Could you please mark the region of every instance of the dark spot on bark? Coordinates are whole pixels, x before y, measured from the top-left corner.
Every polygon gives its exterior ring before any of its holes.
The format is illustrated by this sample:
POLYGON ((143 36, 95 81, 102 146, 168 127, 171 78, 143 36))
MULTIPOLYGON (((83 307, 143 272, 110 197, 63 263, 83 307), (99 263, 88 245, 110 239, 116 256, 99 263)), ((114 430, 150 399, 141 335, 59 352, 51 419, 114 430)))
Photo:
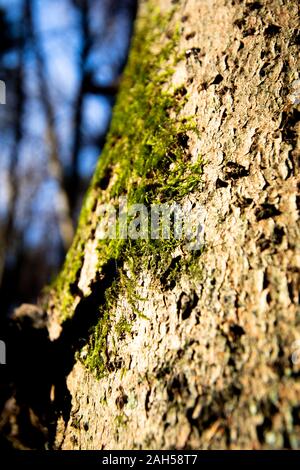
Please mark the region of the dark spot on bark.
POLYGON ((167 391, 168 397, 170 402, 173 402, 179 395, 179 397, 187 393, 188 389, 188 383, 186 378, 184 374, 180 374, 177 376, 175 376, 167 386, 167 391))
POLYGON ((255 210, 255 214, 257 221, 263 220, 266 219, 280 215, 281 213, 275 206, 275 205, 267 203, 264 203, 255 210))
POLYGON ((113 362, 112 361, 108 361, 106 364, 107 371, 111 373, 115 371, 115 367, 113 362))
POLYGON ((291 44, 292 45, 300 45, 300 30, 295 30, 295 32, 292 39, 291 44))
POLYGON ((221 74, 217 74, 213 81, 212 80, 211 85, 216 85, 220 84, 223 80, 223 76, 221 74))
POLYGON ((146 394, 145 401, 145 408, 146 412, 149 412, 150 408, 150 398, 151 390, 148 390, 146 394))
POLYGON ((184 85, 182 86, 177 89, 176 90, 174 94, 175 97, 177 98, 181 98, 185 96, 186 96, 187 92, 187 90, 185 86, 184 85))
POLYGON ((185 22, 189 19, 189 15, 184 15, 181 17, 181 21, 183 22, 185 22))
POLYGON ((282 242, 285 232, 284 233, 284 228, 277 225, 274 228, 274 229, 271 240, 273 244, 278 245, 280 245, 282 242))
POLYGON ((264 34, 264 35, 268 37, 272 37, 276 35, 281 31, 281 27, 275 24, 271 24, 265 29, 264 34))
POLYGON ((274 50, 276 54, 281 54, 282 51, 282 47, 280 45, 276 43, 274 47, 274 50))
POLYGON ((116 398, 116 402, 115 400, 116 405, 119 410, 122 410, 124 407, 128 402, 128 396, 126 395, 122 386, 119 387, 120 395, 116 398))
POLYGON ((259 425, 256 427, 257 435, 258 438, 261 444, 265 444, 266 433, 272 429, 273 425, 273 418, 278 412, 279 411, 277 407, 269 400, 267 400, 260 403, 261 412, 264 417, 263 423, 259 425))
POLYGON ((179 146, 185 149, 189 148, 188 147, 188 145, 189 137, 184 133, 181 133, 177 134, 177 139, 179 146))
POLYGON ((259 10, 264 6, 258 1, 256 1, 252 3, 247 5, 247 8, 249 11, 250 12, 257 10, 259 10))
POLYGON ((239 340, 241 336, 245 335, 245 330, 240 326, 236 324, 234 324, 230 326, 230 333, 234 341, 239 340))
POLYGON ((119 370, 124 366, 124 362, 122 358, 116 358, 115 360, 111 362, 112 365, 114 370, 119 370))
POLYGON ((265 435, 272 427, 272 421, 269 417, 265 417, 262 424, 258 425, 257 424, 256 430, 257 436, 260 443, 263 444, 265 443, 265 435))
MULTIPOLYGON (((226 86, 224 86, 220 88, 218 92, 220 96, 224 96, 228 91, 230 89, 226 86)), ((225 119, 227 116, 227 111, 225 108, 222 116, 222 119, 225 119)))
POLYGON ((287 284, 288 290, 288 291, 291 302, 294 302, 294 287, 292 282, 290 282, 287 284))
POLYGON ((158 370, 156 376, 158 380, 165 379, 167 375, 169 375, 171 373, 172 369, 170 365, 166 365, 162 367, 158 370))
POLYGON ((238 47, 238 52, 242 50, 243 48, 244 50, 244 42, 242 41, 240 41, 239 48, 238 47))
POLYGON ((78 440, 76 436, 74 435, 72 435, 70 439, 72 444, 75 446, 78 445, 78 440))
POLYGON ((98 183, 98 187, 103 190, 107 189, 108 186, 112 175, 112 169, 111 167, 107 167, 105 171, 105 175, 100 179, 98 183))
POLYGON ((269 65, 269 63, 265 63, 262 67, 259 72, 260 77, 263 77, 261 78, 265 77, 266 73, 266 70, 269 65))
POLYGON ((235 162, 229 162, 225 165, 224 172, 224 176, 225 180, 229 180, 233 179, 234 180, 239 178, 248 176, 249 174, 249 170, 248 170, 243 166, 235 162))
POLYGON ((299 426, 300 424, 300 406, 294 406, 292 409, 292 414, 293 424, 299 426))
POLYGON ((227 187, 228 185, 228 183, 224 181, 219 178, 216 181, 216 189, 223 188, 227 187))
POLYGON ((199 87, 198 89, 200 93, 200 91, 206 91, 208 88, 208 83, 206 82, 202 82, 199 87))
POLYGON ((245 18, 240 18, 236 20, 235 20, 233 24, 239 28, 240 30, 244 25, 245 27, 246 22, 245 18))
MULTIPOLYGON (((290 65, 288 61, 286 60, 284 60, 281 71, 282 74, 286 74, 290 69, 290 65)), ((275 58, 276 60, 276 57, 275 58)))
POLYGON ((89 425, 88 422, 85 422, 83 426, 85 432, 86 430, 86 433, 89 429, 89 425))
POLYGON ((237 206, 241 208, 241 209, 245 209, 245 208, 250 206, 252 204, 253 200, 251 198, 247 198, 242 196, 238 196, 237 199, 237 206))
POLYGON ((197 47, 192 47, 192 48, 187 50, 185 53, 186 58, 190 58, 192 56, 197 59, 199 58, 199 55, 201 51, 201 48, 197 47))
POLYGON ((193 310, 196 306, 198 302, 199 299, 196 293, 193 291, 189 297, 184 291, 181 295, 177 303, 177 310, 180 315, 181 312, 181 317, 183 321, 189 318, 193 310))
POLYGON ((185 36, 186 40, 189 40, 195 37, 196 35, 196 31, 195 33, 194 31, 190 33, 185 36))
POLYGON ((259 247, 261 251, 263 251, 269 248, 271 243, 270 244, 270 240, 266 239, 264 235, 263 235, 258 239, 257 244, 259 247))
POLYGON ((268 287, 270 283, 269 281, 269 277, 267 273, 265 272, 264 271, 263 280, 263 290, 267 288, 268 287))
POLYGON ((179 360, 180 359, 184 356, 184 350, 183 349, 179 349, 177 352, 177 356, 179 360))
POLYGON ((300 111, 295 108, 292 109, 292 110, 288 112, 284 111, 282 114, 281 129, 282 127, 282 137, 284 141, 289 143, 294 147, 296 146, 297 140, 297 132, 295 128, 296 124, 299 122, 300 118, 300 111))
POLYGON ((81 418, 73 417, 71 421, 71 427, 73 427, 75 429, 80 429, 80 424, 81 418))

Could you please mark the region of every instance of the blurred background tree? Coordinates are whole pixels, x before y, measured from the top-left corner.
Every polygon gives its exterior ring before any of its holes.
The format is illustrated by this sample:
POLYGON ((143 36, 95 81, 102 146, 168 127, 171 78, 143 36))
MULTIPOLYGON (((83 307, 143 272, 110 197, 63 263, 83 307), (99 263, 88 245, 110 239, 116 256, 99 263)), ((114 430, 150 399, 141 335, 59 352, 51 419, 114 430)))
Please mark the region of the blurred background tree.
POLYGON ((34 302, 43 286, 50 282, 57 272, 71 243, 83 197, 95 165, 105 141, 120 76, 126 61, 137 5, 137 0, 0 0, 0 79, 6 82, 8 104, 0 106, 0 293, 1 320, 19 304, 25 302, 34 302))

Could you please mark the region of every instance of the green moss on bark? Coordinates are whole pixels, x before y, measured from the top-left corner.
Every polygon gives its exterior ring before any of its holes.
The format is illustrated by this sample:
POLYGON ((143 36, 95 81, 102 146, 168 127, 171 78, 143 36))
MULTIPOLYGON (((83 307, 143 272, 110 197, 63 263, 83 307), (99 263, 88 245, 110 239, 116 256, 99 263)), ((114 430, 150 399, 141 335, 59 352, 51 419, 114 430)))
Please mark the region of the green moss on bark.
MULTIPOLYGON (((77 233, 73 244, 69 252, 63 269, 54 286, 55 303, 60 309, 62 322, 73 314, 75 296, 78 292, 77 284, 84 258, 84 248, 98 224, 95 209, 99 203, 108 203, 118 205, 121 197, 126 196, 128 205, 142 203, 148 206, 152 204, 179 201, 187 194, 195 190, 201 181, 202 161, 192 162, 186 151, 186 144, 189 133, 197 131, 192 120, 182 117, 181 112, 187 98, 185 86, 175 89, 170 86, 170 78, 176 65, 181 58, 177 50, 178 31, 175 26, 171 27, 170 15, 162 16, 151 11, 138 21, 129 60, 123 79, 122 85, 114 111, 112 123, 105 148, 100 158, 91 186, 84 203, 77 233), (154 50, 153 46, 161 43, 160 50, 154 50)), ((119 289, 125 288, 127 295, 130 291, 125 281, 124 263, 132 267, 132 272, 136 275, 137 267, 151 267, 158 272, 172 261, 172 254, 181 241, 174 238, 154 240, 149 238, 136 240, 122 239, 100 240, 98 244, 98 268, 100 272, 103 265, 112 259, 117 261, 119 268, 119 289)), ((85 360, 85 364, 102 376, 105 368, 105 339, 113 310, 111 298, 117 299, 116 292, 112 297, 108 291, 105 306, 99 306, 99 322, 91 338, 89 353, 85 360)), ((130 330, 128 321, 124 318, 122 324, 117 324, 118 334, 127 334, 130 330)), ((132 305, 134 310, 134 294, 131 295, 132 305)))

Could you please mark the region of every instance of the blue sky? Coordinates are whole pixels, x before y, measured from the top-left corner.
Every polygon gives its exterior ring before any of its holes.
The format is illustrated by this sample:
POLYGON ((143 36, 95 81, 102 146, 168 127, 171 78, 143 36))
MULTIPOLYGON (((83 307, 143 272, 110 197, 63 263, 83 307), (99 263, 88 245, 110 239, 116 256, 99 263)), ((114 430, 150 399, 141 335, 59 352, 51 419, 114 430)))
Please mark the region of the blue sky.
MULTIPOLYGON (((16 224, 24 230, 24 240, 30 246, 38 245, 48 233, 51 225, 53 242, 57 242, 57 228, 52 222, 55 217, 55 195, 57 188, 57 183, 51 179, 47 168, 46 125, 39 89, 35 59, 30 46, 26 50, 25 63, 26 103, 23 126, 24 132, 17 171, 20 178, 20 196, 16 224)), ((48 85, 55 111, 55 123, 61 148, 60 155, 63 165, 67 166, 71 158, 71 141, 73 126, 74 101, 79 84, 81 73, 79 59, 81 40, 78 13, 71 0, 33 0, 34 22, 38 37, 39 46, 44 53, 48 85)), ((90 23, 94 33, 93 45, 88 61, 87 67, 93 74, 98 84, 108 84, 119 75, 121 66, 125 63, 130 38, 131 20, 128 7, 132 0, 118 0, 119 8, 115 10, 114 21, 111 21, 109 6, 113 0, 90 0, 93 4, 90 23)), ((83 137, 91 136, 96 138, 107 131, 111 117, 111 100, 103 96, 88 95, 84 103, 84 114, 83 137)), ((5 214, 9 192, 9 177, 8 170, 11 147, 10 136, 11 129, 6 125, 10 110, 9 101, 5 108, 5 118, 1 113, 0 152, 0 216, 5 214), (6 121, 5 131, 3 126, 6 121)), ((90 178, 102 150, 92 143, 83 147, 80 154, 79 168, 81 173, 86 179, 90 178)), ((6 9, 8 19, 14 24, 22 24, 22 0, 0 0, 0 6, 6 9)), ((15 66, 16 54, 11 52, 1 59, 5 65, 15 66)))

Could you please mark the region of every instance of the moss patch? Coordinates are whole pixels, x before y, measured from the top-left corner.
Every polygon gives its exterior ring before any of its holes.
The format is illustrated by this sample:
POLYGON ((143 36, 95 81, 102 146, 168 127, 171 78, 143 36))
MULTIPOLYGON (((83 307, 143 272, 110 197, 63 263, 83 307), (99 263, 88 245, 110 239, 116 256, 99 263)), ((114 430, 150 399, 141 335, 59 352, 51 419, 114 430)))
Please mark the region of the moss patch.
MULTIPOLYGON (((75 240, 69 252, 63 269, 54 286, 55 303, 60 307, 62 321, 73 315, 75 296, 79 294, 76 288, 84 256, 84 247, 97 225, 96 206, 100 203, 114 203, 117 207, 121 197, 126 196, 128 205, 142 203, 148 206, 154 203, 179 201, 187 194, 197 189, 201 179, 203 161, 192 162, 187 145, 190 133, 197 131, 192 120, 182 117, 180 113, 188 97, 184 86, 176 89, 170 87, 170 78, 176 65, 181 58, 176 48, 178 33, 175 26, 170 30, 171 19, 170 15, 163 16, 151 11, 138 21, 129 60, 115 109, 107 143, 99 161, 90 189, 85 200, 75 240), (153 50, 157 45, 164 41, 159 50, 153 50)), ((125 287, 127 297, 130 292, 131 303, 134 312, 134 287, 131 291, 123 266, 131 266, 135 277, 138 269, 146 267, 162 273, 172 260, 172 254, 181 241, 174 238, 153 240, 149 238, 136 240, 124 239, 101 240, 98 244, 98 272, 108 260, 114 259, 118 262, 119 275, 118 290, 125 287)), ((107 293, 105 306, 99 306, 99 322, 90 338, 90 348, 85 363, 90 369, 97 371, 99 376, 103 375, 106 362, 105 350, 107 333, 111 327, 110 322, 114 307, 112 303, 117 297, 116 286, 107 293)), ((130 322, 124 318, 115 327, 119 335, 130 333, 130 322)), ((175 277, 178 273, 174 271, 171 276, 175 277)))

